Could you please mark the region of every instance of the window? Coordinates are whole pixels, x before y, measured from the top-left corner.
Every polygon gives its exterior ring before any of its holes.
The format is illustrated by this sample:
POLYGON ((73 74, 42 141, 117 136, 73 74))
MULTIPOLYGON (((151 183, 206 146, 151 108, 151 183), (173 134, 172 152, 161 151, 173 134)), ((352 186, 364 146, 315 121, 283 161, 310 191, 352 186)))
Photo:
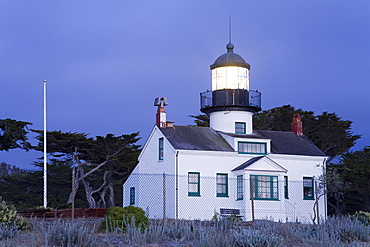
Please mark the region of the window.
POLYGON ((163 138, 159 138, 158 149, 158 158, 159 160, 163 160, 164 158, 164 138, 162 137, 163 138))
POLYGON ((200 173, 198 172, 189 172, 188 175, 188 196, 200 196, 200 173))
POLYGON ((228 197, 228 174, 218 173, 217 172, 216 179, 216 191, 217 197, 228 197))
POLYGON ((266 143, 250 142, 238 142, 238 153, 251 154, 267 154, 267 152, 266 143))
POLYGON ((134 205, 135 203, 135 187, 130 187, 130 205, 134 205))
POLYGON ((237 178, 237 200, 243 200, 243 175, 238 175, 237 178))
POLYGON ((288 188, 288 176, 284 176, 284 197, 285 199, 289 199, 288 188))
POLYGON ((235 125, 235 133, 240 134, 245 134, 246 132, 246 123, 244 122, 236 122, 235 125))
POLYGON ((303 199, 306 200, 314 200, 314 184, 313 186, 314 181, 312 177, 304 177, 303 180, 303 199))
POLYGON ((256 175, 251 175, 251 187, 252 189, 253 199, 266 200, 278 200, 278 177, 276 176, 256 175))

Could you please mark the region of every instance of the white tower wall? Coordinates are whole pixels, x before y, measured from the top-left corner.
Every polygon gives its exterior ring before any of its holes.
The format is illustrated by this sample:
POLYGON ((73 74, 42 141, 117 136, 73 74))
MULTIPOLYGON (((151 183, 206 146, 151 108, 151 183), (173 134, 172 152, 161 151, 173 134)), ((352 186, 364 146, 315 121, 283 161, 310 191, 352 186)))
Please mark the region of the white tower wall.
POLYGON ((252 118, 253 114, 252 112, 244 111, 217 111, 209 114, 210 116, 210 127, 218 131, 228 132, 231 133, 235 133, 235 123, 237 122, 241 122, 246 124, 246 133, 244 134, 252 134, 253 131, 252 126, 252 118))

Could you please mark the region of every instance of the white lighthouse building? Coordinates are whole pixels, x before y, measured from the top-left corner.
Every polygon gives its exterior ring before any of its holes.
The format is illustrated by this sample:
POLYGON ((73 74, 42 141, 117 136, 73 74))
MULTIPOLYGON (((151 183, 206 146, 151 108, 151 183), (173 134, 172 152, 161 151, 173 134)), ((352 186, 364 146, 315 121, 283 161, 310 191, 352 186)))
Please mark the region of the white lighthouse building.
POLYGON ((317 220, 326 215, 325 196, 319 184, 319 179, 324 173, 326 156, 302 134, 302 124, 299 115, 295 115, 292 125, 292 132, 253 130, 252 119, 253 114, 261 110, 261 92, 250 90, 250 80, 249 76, 250 66, 242 57, 234 52, 234 44, 228 43, 226 53, 218 57, 211 66, 212 76, 212 89, 201 94, 201 111, 210 117, 210 127, 180 126, 167 121, 164 108, 167 104, 166 98, 160 97, 155 100, 155 106, 158 106, 156 122, 140 154, 138 164, 124 185, 124 206, 132 205, 143 208, 150 218, 165 218, 210 220, 216 215, 228 216, 234 214, 244 220, 265 219, 306 222, 317 220))

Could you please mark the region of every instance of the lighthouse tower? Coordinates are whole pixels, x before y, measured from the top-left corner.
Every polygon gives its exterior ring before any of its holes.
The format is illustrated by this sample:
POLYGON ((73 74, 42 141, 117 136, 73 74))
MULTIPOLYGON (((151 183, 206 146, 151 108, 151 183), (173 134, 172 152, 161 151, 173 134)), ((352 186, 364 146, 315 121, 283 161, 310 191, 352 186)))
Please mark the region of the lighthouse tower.
POLYGON ((228 52, 218 57, 214 63, 210 67, 212 71, 212 91, 207 91, 201 94, 201 111, 209 116, 210 120, 210 127, 216 130, 226 132, 241 134, 250 134, 253 132, 252 125, 252 117, 254 113, 261 110, 261 92, 250 90, 250 82, 249 77, 250 65, 239 55, 233 52, 234 46, 230 41, 226 47, 228 52))

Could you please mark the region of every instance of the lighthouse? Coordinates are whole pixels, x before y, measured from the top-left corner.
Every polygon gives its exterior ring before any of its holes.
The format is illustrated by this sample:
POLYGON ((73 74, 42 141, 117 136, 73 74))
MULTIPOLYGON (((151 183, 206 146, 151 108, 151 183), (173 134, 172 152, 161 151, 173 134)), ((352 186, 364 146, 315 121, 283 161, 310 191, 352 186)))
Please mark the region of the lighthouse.
POLYGON ((226 46, 227 52, 218 57, 210 67, 212 74, 212 89, 200 94, 201 98, 201 111, 209 116, 210 120, 210 127, 218 131, 240 134, 252 134, 252 117, 254 113, 261 110, 261 93, 250 89, 250 65, 239 55, 234 52, 234 46, 230 41, 226 46))

